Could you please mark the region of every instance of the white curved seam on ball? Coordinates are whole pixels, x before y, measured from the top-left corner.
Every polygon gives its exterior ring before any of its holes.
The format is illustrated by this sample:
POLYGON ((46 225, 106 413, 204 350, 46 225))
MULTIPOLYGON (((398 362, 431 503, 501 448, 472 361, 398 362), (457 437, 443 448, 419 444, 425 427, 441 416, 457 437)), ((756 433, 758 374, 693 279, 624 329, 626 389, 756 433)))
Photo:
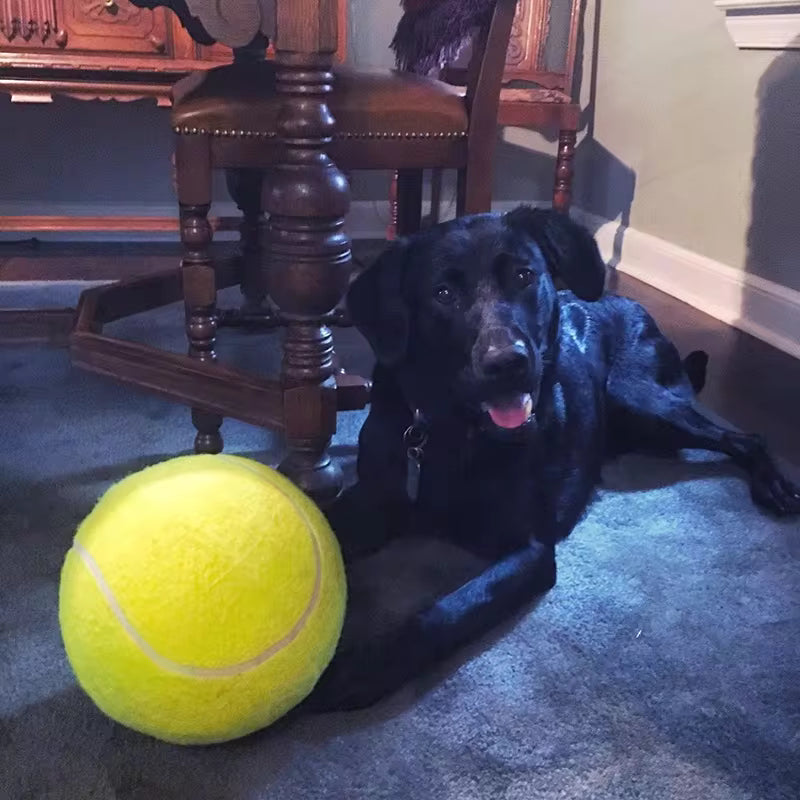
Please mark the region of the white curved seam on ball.
MULTIPOLYGON (((256 656, 243 662, 225 667, 204 667, 181 664, 164 656, 145 640, 130 621, 114 595, 99 566, 92 556, 80 542, 74 541, 72 548, 80 558, 93 577, 116 619, 142 652, 152 661, 165 670, 184 676, 207 678, 233 677, 254 668, 258 667, 297 638, 309 617, 318 604, 321 587, 321 553, 316 533, 304 510, 297 505, 291 497, 275 485, 270 484, 285 497, 302 518, 310 535, 315 563, 315 579, 311 597, 307 606, 290 631, 281 639, 256 656)), ((238 465, 263 478, 258 472, 244 465, 238 465)))

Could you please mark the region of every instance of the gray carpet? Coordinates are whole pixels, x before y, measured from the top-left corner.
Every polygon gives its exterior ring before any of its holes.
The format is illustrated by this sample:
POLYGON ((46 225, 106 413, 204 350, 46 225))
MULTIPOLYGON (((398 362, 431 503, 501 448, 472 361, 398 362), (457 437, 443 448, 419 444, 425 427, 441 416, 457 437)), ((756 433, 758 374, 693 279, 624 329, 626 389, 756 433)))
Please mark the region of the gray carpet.
MULTIPOLYGON (((0 799, 241 800, 296 798, 578 799, 785 800, 800 798, 800 524, 770 519, 751 507, 746 487, 728 465, 689 453, 682 464, 630 457, 608 467, 598 501, 559 552, 559 584, 542 601, 426 678, 366 712, 315 716, 294 714, 248 739, 216 747, 191 749, 165 745, 121 728, 103 717, 77 688, 64 658, 57 626, 57 584, 60 566, 76 526, 108 484, 145 465, 187 450, 193 435, 186 410, 69 368, 66 352, 29 346, 0 348, 0 799)), ((475 561, 439 545, 411 542, 373 560, 352 577, 351 605, 380 612, 371 615, 374 624, 387 624, 399 604, 419 605, 427 594, 477 569, 475 561)), ((228 450, 275 463, 281 444, 263 432, 228 421, 224 428, 228 450)), ((182 350, 175 308, 123 324, 127 336, 155 338, 182 350)), ((360 414, 343 415, 335 450, 350 469, 360 414)), ((265 343, 230 332, 222 352, 254 364, 265 343)))

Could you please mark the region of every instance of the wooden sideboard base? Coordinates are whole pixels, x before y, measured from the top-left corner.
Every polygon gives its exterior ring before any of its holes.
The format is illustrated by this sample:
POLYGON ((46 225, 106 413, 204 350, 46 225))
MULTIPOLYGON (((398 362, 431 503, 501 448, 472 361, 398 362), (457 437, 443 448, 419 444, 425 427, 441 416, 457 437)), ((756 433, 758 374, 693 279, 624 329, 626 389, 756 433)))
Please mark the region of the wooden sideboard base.
POLYGON ((52 309, 0 309, 0 345, 10 343, 47 343, 53 345, 66 346, 74 323, 76 311, 73 307, 52 309))
MULTIPOLYGON (((0 232, 55 233, 114 232, 137 233, 177 233, 179 229, 179 221, 177 217, 115 216, 92 217, 88 216, 0 216, 0 232)), ((242 220, 238 217, 217 217, 208 219, 214 232, 238 231, 242 220)))
POLYGON ((116 75, 111 80, 108 75, 95 77, 90 73, 77 74, 61 73, 51 73, 52 77, 46 78, 39 74, 35 78, 20 74, 0 77, 0 91, 10 95, 12 103, 52 103, 55 94, 81 100, 112 100, 121 102, 148 99, 154 100, 159 107, 171 107, 171 87, 181 76, 159 74, 146 76, 138 75, 130 79, 121 79, 116 75))

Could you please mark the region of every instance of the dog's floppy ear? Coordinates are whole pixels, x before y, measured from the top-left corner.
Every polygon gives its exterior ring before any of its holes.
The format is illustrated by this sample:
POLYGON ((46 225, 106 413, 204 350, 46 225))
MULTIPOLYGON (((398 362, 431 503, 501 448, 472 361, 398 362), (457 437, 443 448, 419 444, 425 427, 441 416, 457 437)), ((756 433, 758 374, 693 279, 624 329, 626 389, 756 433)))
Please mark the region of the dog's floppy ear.
POLYGON ((389 365, 397 364, 406 354, 409 335, 409 312, 403 296, 403 280, 406 268, 408 245, 406 239, 398 239, 381 255, 373 265, 360 273, 350 285, 347 296, 347 306, 353 323, 366 338, 380 362, 389 365))
POLYGON ((584 300, 596 300, 601 297, 605 284, 606 268, 594 238, 587 229, 572 219, 568 214, 548 209, 538 209, 527 206, 521 206, 506 214, 505 219, 508 226, 533 238, 541 250, 551 272, 562 280, 575 295, 584 300))

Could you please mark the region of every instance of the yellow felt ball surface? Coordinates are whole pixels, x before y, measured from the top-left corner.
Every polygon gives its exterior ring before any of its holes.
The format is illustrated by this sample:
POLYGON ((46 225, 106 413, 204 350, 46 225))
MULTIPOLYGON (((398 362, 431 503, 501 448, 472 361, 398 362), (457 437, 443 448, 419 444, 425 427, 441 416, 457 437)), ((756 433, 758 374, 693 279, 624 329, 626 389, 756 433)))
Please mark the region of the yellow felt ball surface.
POLYGON ((176 744, 206 744, 234 739, 269 725, 307 696, 330 661, 341 633, 346 599, 346 582, 339 546, 323 514, 306 495, 273 469, 244 458, 225 455, 195 455, 175 458, 135 473, 110 488, 80 526, 62 567, 58 615, 68 659, 81 686, 105 714, 130 728, 176 744))

